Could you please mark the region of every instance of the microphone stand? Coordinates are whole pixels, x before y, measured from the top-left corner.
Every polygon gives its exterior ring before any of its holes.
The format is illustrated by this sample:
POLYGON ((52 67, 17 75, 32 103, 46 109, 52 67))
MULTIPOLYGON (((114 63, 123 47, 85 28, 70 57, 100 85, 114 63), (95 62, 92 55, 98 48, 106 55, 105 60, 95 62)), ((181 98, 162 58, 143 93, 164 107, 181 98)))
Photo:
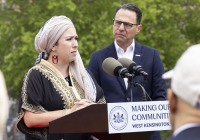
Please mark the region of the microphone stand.
POLYGON ((148 97, 152 102, 152 100, 142 85, 138 83, 133 81, 134 76, 135 77, 134 73, 133 75, 128 77, 128 87, 126 97, 127 100, 128 94, 129 92, 131 95, 131 103, 133 100, 133 93, 132 88, 134 87, 138 87, 142 90, 143 96, 143 101, 147 101, 147 95, 148 97))
POLYGON ((137 83, 134 83, 135 88, 136 87, 138 87, 142 90, 143 96, 143 101, 147 101, 146 92, 144 88, 141 84, 137 83))
POLYGON ((142 85, 138 83, 134 83, 134 87, 138 87, 142 90, 143 96, 143 101, 147 101, 147 95, 148 97, 152 102, 152 99, 151 99, 142 85))
MULTIPOLYGON (((130 90, 131 98, 131 103, 133 101, 133 97, 131 96, 133 96, 132 89, 134 86, 133 77, 134 79, 135 75, 133 73, 131 77, 130 75, 128 78, 128 90, 127 94, 128 94, 130 90)), ((127 97, 126 96, 126 98, 127 98, 127 97)))

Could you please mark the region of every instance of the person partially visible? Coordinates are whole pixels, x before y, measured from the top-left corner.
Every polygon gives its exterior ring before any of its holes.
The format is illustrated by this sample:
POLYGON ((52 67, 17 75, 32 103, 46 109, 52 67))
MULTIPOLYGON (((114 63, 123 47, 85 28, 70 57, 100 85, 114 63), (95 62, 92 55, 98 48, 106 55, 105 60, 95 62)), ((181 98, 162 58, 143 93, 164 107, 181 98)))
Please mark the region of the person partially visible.
MULTIPOLYGON (((78 50, 78 36, 74 24, 68 17, 62 15, 60 16, 54 16, 48 20, 35 37, 35 48, 40 54, 37 59, 35 65, 31 68, 29 70, 25 76, 23 82, 19 104, 19 113, 17 126, 19 130, 23 132, 26 140, 89 140, 90 138, 89 134, 49 134, 49 122, 69 114, 93 104, 97 103, 104 104, 105 100, 103 95, 103 91, 90 74, 85 68, 78 50)), ((65 127, 68 127, 67 123, 65 127)))
MULTIPOLYGON (((155 48, 153 48, 143 45, 136 41, 135 36, 142 30, 142 26, 141 22, 142 18, 142 13, 140 9, 135 5, 127 3, 117 7, 114 19, 113 20, 113 29, 114 41, 108 46, 102 49, 92 53, 88 67, 93 74, 95 78, 98 83, 102 88, 104 92, 105 98, 107 103, 120 102, 132 102, 143 101, 143 94, 141 88, 137 87, 132 88, 132 93, 128 89, 127 77, 123 79, 119 77, 115 77, 108 74, 103 70, 102 65, 103 61, 107 58, 111 57, 115 59, 123 58, 127 58, 133 61, 138 65, 140 65, 143 67, 144 71, 148 73, 148 78, 144 81, 142 76, 138 76, 133 79, 135 83, 141 83, 148 94, 150 98, 147 98, 148 101, 152 100, 155 101, 159 101, 166 100, 166 87, 164 79, 162 79, 162 75, 164 72, 164 68, 158 52, 155 48)), ((155 132, 150 136, 148 140, 161 140, 160 132, 155 132)))
POLYGON ((7 90, 4 77, 2 72, 0 70, 0 115, 1 113, 0 118, 0 140, 3 140, 5 130, 6 126, 7 118, 8 120, 9 110, 9 100, 7 92, 7 90))
POLYGON ((170 111, 170 120, 172 128, 173 134, 173 136, 167 140, 200 140, 200 65, 199 61, 200 57, 200 44, 198 44, 190 47, 184 52, 177 62, 173 70, 171 70, 167 72, 163 75, 163 78, 170 82, 169 83, 170 87, 168 89, 167 93, 167 97, 169 101, 170 111))

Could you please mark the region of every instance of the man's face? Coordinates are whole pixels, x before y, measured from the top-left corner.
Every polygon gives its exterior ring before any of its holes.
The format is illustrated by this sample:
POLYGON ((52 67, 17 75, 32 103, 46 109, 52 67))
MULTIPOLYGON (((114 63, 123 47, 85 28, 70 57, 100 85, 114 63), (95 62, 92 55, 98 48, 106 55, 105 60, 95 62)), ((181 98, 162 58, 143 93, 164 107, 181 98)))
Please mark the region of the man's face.
POLYGON ((126 47, 128 47, 132 42, 136 34, 142 29, 142 25, 135 25, 137 24, 137 20, 136 13, 132 11, 125 9, 121 9, 116 13, 113 26, 113 34, 116 40, 118 45, 123 48, 126 47))

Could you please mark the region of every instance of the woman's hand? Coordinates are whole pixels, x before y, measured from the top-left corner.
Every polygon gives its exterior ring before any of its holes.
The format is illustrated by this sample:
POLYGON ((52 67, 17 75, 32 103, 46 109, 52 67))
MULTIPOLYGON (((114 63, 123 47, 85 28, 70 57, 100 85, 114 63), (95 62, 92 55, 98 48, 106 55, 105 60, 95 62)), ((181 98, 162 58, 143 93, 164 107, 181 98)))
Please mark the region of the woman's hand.
POLYGON ((83 99, 76 101, 74 106, 71 108, 72 112, 79 110, 93 104, 95 104, 95 103, 87 99, 83 99))
POLYGON ((35 113, 28 111, 25 110, 24 118, 23 118, 25 123, 27 127, 32 128, 40 128, 47 127, 49 126, 49 122, 50 122, 63 116, 64 115, 66 115, 81 109, 93 104, 95 104, 95 103, 87 99, 82 99, 77 101, 76 101, 74 105, 71 109, 67 109, 61 110, 51 111, 40 113, 35 113))

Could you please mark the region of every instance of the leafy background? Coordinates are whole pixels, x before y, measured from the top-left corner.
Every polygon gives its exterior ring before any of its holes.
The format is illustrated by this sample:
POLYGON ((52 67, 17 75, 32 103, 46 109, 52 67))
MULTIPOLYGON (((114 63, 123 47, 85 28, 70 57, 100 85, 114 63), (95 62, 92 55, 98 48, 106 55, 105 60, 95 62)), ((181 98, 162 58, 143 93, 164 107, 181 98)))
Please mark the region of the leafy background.
MULTIPOLYGON (((1 0, 0 5, 0 68, 4 74, 10 98, 17 99, 20 93, 20 89, 23 77, 26 72, 33 64, 38 54, 35 50, 34 45, 34 39, 36 34, 46 21, 51 17, 55 15, 65 15, 72 19, 76 27, 79 38, 79 50, 86 67, 89 61, 91 53, 108 45, 113 41, 112 28, 112 20, 114 17, 116 7, 125 3, 133 3, 139 6, 143 13, 142 23, 143 27, 142 31, 137 35, 136 39, 141 43, 158 49, 166 71, 172 69, 180 55, 190 46, 200 42, 200 18, 199 14, 200 10, 200 0, 58 0, 22 0, 18 1, 14 0, 1 0)), ((162 134, 163 140, 169 135, 170 131, 163 131, 162 134)))

